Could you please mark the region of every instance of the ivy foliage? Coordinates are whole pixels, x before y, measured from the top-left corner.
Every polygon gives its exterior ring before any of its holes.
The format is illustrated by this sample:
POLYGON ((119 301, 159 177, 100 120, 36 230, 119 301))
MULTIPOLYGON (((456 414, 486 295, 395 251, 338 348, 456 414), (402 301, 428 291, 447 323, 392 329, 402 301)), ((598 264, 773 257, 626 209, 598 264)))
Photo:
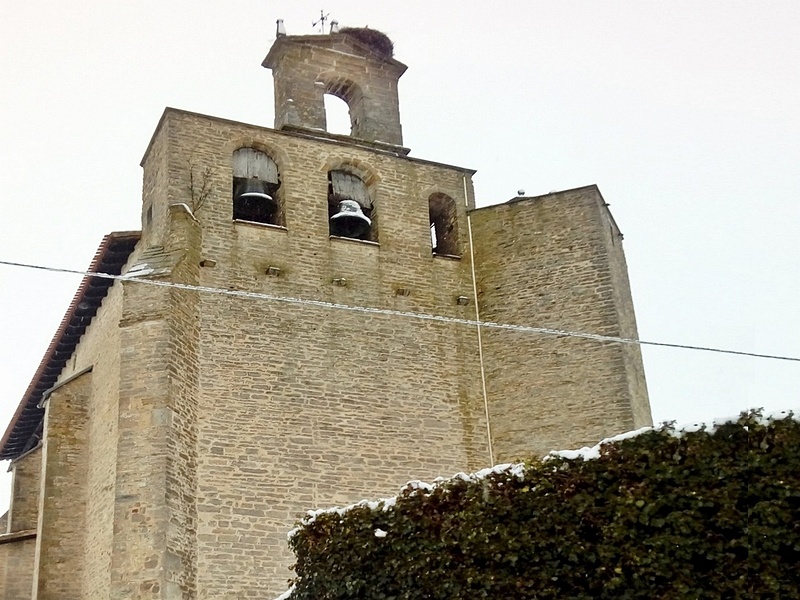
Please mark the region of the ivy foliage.
POLYGON ((527 463, 524 468, 497 470, 480 477, 458 477, 429 486, 408 485, 393 502, 363 503, 341 512, 325 512, 303 522, 289 541, 297 559, 291 600, 378 599, 615 599, 800 599, 800 423, 794 418, 765 419, 755 410, 710 431, 677 432, 669 425, 602 446, 596 459, 552 457, 527 463))

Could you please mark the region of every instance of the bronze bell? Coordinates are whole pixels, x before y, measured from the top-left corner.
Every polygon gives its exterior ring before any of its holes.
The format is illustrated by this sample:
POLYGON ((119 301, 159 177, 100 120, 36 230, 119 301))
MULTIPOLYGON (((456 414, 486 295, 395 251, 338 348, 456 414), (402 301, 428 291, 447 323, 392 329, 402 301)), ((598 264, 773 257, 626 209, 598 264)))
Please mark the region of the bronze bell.
POLYGON ((371 220, 363 212, 360 205, 355 200, 343 200, 339 202, 339 211, 330 218, 331 234, 335 236, 354 238, 358 238, 368 231, 371 225, 371 220))
POLYGON ((277 203, 273 196, 268 193, 268 183, 256 178, 248 178, 241 182, 237 187, 234 196, 234 201, 236 205, 237 218, 258 222, 271 222, 272 218, 277 210, 277 203))

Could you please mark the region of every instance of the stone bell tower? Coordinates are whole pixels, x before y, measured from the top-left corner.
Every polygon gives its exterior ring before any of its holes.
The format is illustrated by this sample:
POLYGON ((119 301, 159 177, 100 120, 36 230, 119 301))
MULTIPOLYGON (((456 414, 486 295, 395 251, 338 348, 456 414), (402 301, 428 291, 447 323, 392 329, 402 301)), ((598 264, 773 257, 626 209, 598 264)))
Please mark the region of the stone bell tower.
POLYGON ((361 28, 324 35, 278 36, 263 64, 274 72, 275 129, 167 108, 143 156, 142 231, 111 234, 91 267, 137 279, 83 285, 4 437, 0 457, 13 459, 15 498, 0 561, 29 565, 15 582, 39 599, 115 598, 182 599, 274 597, 285 590, 293 560, 285 535, 305 510, 391 495, 410 478, 427 480, 562 448, 578 447, 651 422, 639 347, 568 336, 475 326, 478 321, 636 338, 636 325, 619 230, 595 185, 476 209, 470 169, 412 157, 403 145, 396 86, 406 67, 392 57, 392 44, 384 34, 361 28), (350 106, 351 136, 327 133, 323 98, 326 93, 340 97, 350 106))
POLYGON ((327 35, 293 36, 279 35, 262 65, 273 70, 275 97, 275 129, 298 127, 322 131, 327 130, 323 94, 331 94, 345 101, 350 109, 352 138, 401 146, 403 142, 400 120, 397 82, 407 67, 392 57, 392 42, 384 35, 371 29, 345 29, 340 33, 327 35))

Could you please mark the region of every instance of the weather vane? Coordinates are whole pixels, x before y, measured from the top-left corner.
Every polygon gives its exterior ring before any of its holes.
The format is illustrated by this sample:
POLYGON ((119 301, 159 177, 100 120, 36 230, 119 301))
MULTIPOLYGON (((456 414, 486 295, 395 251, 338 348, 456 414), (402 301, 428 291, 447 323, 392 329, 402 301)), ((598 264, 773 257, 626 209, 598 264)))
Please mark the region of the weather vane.
POLYGON ((320 29, 320 33, 325 33, 325 24, 329 17, 330 13, 325 14, 323 10, 320 10, 320 18, 316 21, 312 21, 312 27, 316 27, 319 25, 320 29))

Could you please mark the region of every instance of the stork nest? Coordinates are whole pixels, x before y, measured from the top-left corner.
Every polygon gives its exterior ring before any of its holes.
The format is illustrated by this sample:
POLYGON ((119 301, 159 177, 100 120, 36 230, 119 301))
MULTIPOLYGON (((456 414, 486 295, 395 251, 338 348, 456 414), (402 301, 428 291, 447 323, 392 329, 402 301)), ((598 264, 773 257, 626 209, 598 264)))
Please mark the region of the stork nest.
POLYGON ((385 58, 392 58, 394 49, 393 43, 387 35, 377 30, 366 27, 347 27, 339 29, 339 33, 349 35, 381 56, 385 58))

